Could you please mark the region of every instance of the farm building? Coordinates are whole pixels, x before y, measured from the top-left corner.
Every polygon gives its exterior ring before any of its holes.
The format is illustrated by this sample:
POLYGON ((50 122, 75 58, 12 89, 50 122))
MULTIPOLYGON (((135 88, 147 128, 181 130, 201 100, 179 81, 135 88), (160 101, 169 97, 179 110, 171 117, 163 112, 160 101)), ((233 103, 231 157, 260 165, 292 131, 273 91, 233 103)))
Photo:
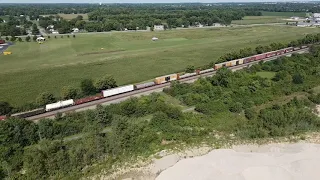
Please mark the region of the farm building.
POLYGON ((152 40, 153 41, 157 41, 159 39, 157 37, 153 37, 152 40))
POLYGON ((154 25, 154 30, 156 31, 160 31, 164 30, 164 25, 154 25))

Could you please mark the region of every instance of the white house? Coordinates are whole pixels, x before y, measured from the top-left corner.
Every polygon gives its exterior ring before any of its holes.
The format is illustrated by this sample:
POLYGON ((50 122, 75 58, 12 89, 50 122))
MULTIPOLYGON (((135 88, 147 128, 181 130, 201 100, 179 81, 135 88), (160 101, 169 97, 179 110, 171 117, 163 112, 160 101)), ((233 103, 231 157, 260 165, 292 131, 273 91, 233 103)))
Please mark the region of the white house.
POLYGON ((159 39, 157 37, 153 37, 152 40, 153 41, 157 41, 159 39))
POLYGON ((79 31, 79 29, 78 28, 74 28, 71 30, 75 33, 78 33, 79 31))
POLYGON ((164 25, 154 25, 154 31, 160 31, 164 30, 164 25))
POLYGON ((44 42, 45 40, 45 38, 43 37, 39 37, 35 40, 38 42, 44 42))

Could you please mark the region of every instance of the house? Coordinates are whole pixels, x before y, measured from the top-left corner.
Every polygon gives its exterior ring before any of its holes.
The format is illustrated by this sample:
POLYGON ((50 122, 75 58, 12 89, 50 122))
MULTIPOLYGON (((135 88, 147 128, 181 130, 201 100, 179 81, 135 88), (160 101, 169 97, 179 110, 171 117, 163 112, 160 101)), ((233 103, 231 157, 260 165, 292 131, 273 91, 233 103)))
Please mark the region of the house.
POLYGON ((54 29, 54 25, 50 25, 46 28, 49 29, 54 29))
POLYGON ((52 30, 52 34, 59 34, 59 32, 54 30, 53 32, 52 30))
POLYGON ((159 39, 157 37, 153 37, 152 40, 153 41, 157 41, 159 39))
POLYGON ((164 30, 164 25, 154 25, 154 31, 160 31, 164 30))
POLYGON ((295 20, 299 20, 301 18, 297 17, 292 17, 289 19, 295 20))
POLYGON ((45 38, 43 37, 39 37, 35 40, 38 42, 45 41, 45 38))
POLYGON ((79 29, 78 28, 74 28, 71 30, 75 33, 78 33, 79 31, 79 29))

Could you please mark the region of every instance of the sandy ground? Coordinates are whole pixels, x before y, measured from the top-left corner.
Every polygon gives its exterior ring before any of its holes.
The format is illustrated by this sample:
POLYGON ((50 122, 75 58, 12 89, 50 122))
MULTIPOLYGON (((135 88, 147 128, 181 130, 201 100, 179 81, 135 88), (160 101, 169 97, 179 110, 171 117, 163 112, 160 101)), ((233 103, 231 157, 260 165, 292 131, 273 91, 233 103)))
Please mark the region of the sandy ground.
POLYGON ((320 173, 319 169, 320 165, 320 144, 304 143, 298 143, 294 144, 270 144, 261 146, 253 145, 248 145, 236 146, 231 149, 222 149, 214 150, 204 156, 181 160, 173 166, 162 172, 156 179, 159 180, 207 180, 211 179, 228 180, 302 180, 306 179, 311 180, 318 180, 320 177, 320 173))
POLYGON ((297 137, 292 137, 276 140, 266 140, 272 143, 263 145, 253 144, 236 145, 223 149, 215 149, 204 144, 200 147, 191 147, 182 151, 173 151, 163 150, 154 155, 149 161, 143 160, 136 160, 134 164, 130 163, 124 164, 111 174, 104 172, 88 179, 107 180, 111 179, 128 180, 209 180, 213 179, 222 180, 298 180, 320 180, 320 133, 316 132, 297 137))

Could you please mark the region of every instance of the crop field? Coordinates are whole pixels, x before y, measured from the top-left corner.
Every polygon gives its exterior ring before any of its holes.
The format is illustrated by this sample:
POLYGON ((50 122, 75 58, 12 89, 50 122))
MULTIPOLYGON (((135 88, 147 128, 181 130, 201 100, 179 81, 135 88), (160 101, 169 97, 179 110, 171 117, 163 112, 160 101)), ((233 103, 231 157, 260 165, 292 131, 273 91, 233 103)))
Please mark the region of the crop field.
POLYGON ((87 78, 95 79, 108 74, 114 76, 119 85, 133 83, 151 79, 155 77, 176 72, 182 72, 188 65, 201 66, 217 60, 220 56, 228 52, 238 50, 245 47, 255 47, 260 44, 263 45, 273 42, 287 42, 303 36, 307 33, 315 33, 319 30, 315 28, 304 28, 281 26, 257 26, 253 27, 235 27, 204 29, 195 29, 177 30, 158 32, 119 32, 77 35, 76 38, 71 38, 57 36, 57 40, 53 37, 43 44, 39 44, 34 42, 18 42, 7 50, 14 54, 7 56, 0 55, 0 101, 7 101, 15 105, 21 105, 28 102, 34 101, 38 94, 44 92, 49 92, 59 95, 63 86, 70 85, 78 88, 82 79, 87 78), (154 42, 150 40, 153 37, 158 37, 159 41, 154 42))

